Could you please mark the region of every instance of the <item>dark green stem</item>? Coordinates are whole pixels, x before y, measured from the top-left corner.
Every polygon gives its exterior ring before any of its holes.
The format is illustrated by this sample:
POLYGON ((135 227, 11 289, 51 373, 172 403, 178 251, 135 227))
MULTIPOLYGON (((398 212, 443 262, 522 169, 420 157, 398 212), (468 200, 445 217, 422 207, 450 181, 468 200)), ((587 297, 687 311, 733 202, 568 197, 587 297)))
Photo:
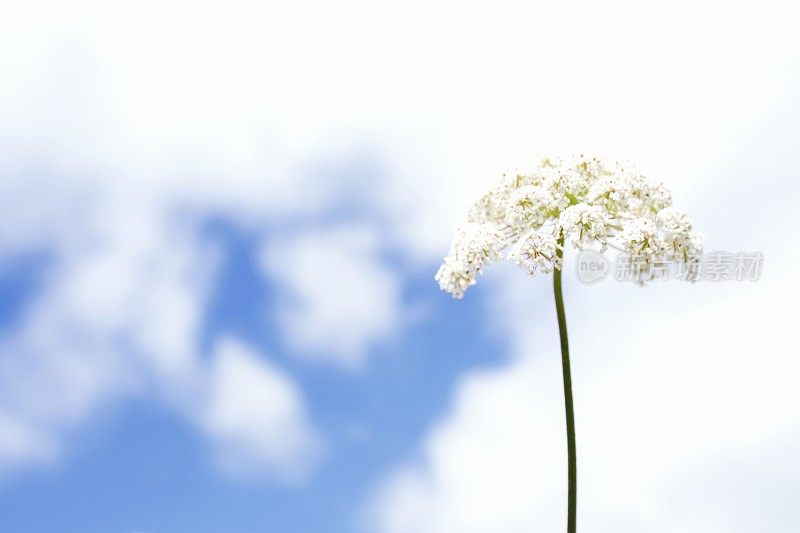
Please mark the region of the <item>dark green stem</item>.
MULTIPOLYGON (((561 269, 555 269, 553 274, 555 299, 560 339, 566 418, 568 457, 568 533, 576 533, 577 481, 576 441, 570 364, 566 320, 562 292, 561 269)), ((559 260, 563 260, 563 236, 558 241, 559 248, 557 254, 559 260)))

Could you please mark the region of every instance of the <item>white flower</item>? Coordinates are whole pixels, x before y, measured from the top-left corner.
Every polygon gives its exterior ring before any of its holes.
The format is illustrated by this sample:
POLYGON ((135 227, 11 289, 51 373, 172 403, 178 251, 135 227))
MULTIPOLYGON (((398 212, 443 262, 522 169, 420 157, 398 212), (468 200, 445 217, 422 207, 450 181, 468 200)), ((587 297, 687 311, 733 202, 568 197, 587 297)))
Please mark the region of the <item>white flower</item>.
POLYGON ((528 226, 540 226, 559 209, 558 200, 549 189, 541 186, 525 185, 513 191, 509 196, 506 219, 509 225, 513 227, 528 226))
POLYGON ((655 214, 662 209, 671 206, 672 202, 670 191, 661 183, 656 183, 650 182, 643 176, 637 174, 629 175, 628 192, 629 196, 628 205, 628 210, 633 214, 640 216, 647 216, 655 214))
POLYGON ((551 273, 555 267, 561 269, 561 259, 557 257, 558 244, 556 239, 551 233, 539 232, 535 230, 529 233, 522 239, 515 244, 509 256, 514 262, 526 270, 530 275, 534 275, 538 269, 545 273, 551 273))
POLYGON ((544 157, 533 169, 509 171, 502 176, 498 184, 478 200, 469 211, 465 223, 457 228, 450 251, 435 277, 442 289, 460 299, 469 286, 473 285, 485 264, 501 259, 503 250, 508 250, 507 258, 518 264, 530 274, 540 271, 547 273, 563 267, 557 253, 565 240, 579 248, 596 243, 604 246, 615 242, 630 254, 637 256, 647 264, 667 259, 693 265, 702 251, 702 242, 685 213, 671 208, 671 194, 662 183, 649 181, 630 165, 579 156, 566 158, 544 157))
POLYGON ((461 298, 468 287, 476 283, 476 276, 481 273, 482 268, 485 264, 502 259, 500 250, 506 246, 502 233, 497 228, 490 224, 482 224, 471 222, 457 228, 456 234, 451 245, 451 250, 438 271, 435 277, 441 289, 451 293, 457 298, 461 298))
POLYGON ((580 249, 588 245, 598 242, 605 245, 610 234, 611 229, 608 213, 598 206, 582 203, 569 206, 560 215, 558 221, 558 227, 565 238, 572 237, 571 243, 580 249))
POLYGON ((634 259, 634 263, 643 267, 647 265, 651 265, 664 256, 665 248, 657 227, 654 221, 648 218, 635 218, 628 222, 619 236, 619 240, 624 248, 630 255, 634 259))
POLYGON ((606 175, 602 176, 592 183, 587 194, 587 201, 592 204, 600 206, 606 209, 606 211, 613 214, 626 211, 628 207, 628 200, 630 196, 630 182, 624 174, 618 175, 606 175))
POLYGON ((495 224, 502 223, 506 216, 508 196, 515 188, 507 186, 499 186, 487 193, 474 203, 468 212, 467 219, 469 223, 491 223, 495 224))
POLYGON ((692 223, 685 212, 669 207, 658 212, 656 218, 657 221, 662 230, 670 234, 685 234, 692 230, 692 223))
POLYGON ((458 264, 449 257, 447 257, 436 273, 435 278, 442 290, 451 293, 454 297, 458 299, 462 298, 467 288, 476 283, 475 276, 471 274, 463 268, 463 265, 458 264))

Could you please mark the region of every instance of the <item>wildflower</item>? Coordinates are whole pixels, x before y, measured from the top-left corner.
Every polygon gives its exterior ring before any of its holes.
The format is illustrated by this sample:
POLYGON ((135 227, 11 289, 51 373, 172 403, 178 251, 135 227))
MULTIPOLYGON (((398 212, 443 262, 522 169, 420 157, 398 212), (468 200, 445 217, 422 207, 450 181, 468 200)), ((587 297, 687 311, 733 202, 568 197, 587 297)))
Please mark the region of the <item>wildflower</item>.
POLYGON ((546 157, 531 169, 506 172, 495 186, 473 204, 464 223, 457 229, 449 253, 435 276, 441 288, 459 299, 476 280, 484 265, 502 259, 504 254, 531 275, 539 271, 548 273, 561 268, 561 262, 554 253, 564 240, 579 249, 596 244, 602 247, 613 244, 649 264, 658 260, 688 263, 702 252, 702 240, 686 214, 673 208, 671 193, 662 183, 646 179, 632 165, 581 156, 564 158, 546 157))
POLYGON ((556 268, 561 268, 561 260, 558 256, 558 250, 559 246, 554 236, 550 233, 533 230, 516 244, 509 256, 512 260, 527 271, 530 275, 534 275, 537 270, 547 273, 551 272, 556 268))
POLYGON ((441 289, 451 293, 455 298, 461 298, 468 287, 476 283, 476 276, 480 274, 484 265, 498 260, 502 258, 500 251, 504 246, 504 241, 501 233, 492 223, 484 223, 470 222, 458 228, 451 248, 451 252, 439 269, 435 277, 441 289))
POLYGON ((548 187, 529 185, 525 185, 513 191, 509 196, 507 206, 506 220, 511 227, 540 227, 551 215, 559 211, 558 199, 548 187))
POLYGON ((607 238, 612 230, 609 215, 599 206, 580 203, 566 208, 559 217, 558 224, 560 232, 565 238, 572 236, 572 244, 578 248, 582 248, 595 242, 607 245, 607 238))
MULTIPOLYGON (((459 298, 475 283, 485 264, 503 259, 503 253, 532 276, 537 272, 552 273, 562 360, 567 438, 568 476, 567 532, 576 533, 577 483, 576 439, 569 351, 561 278, 565 240, 579 249, 596 243, 604 247, 613 242, 636 259, 636 266, 646 273, 653 267, 668 261, 678 262, 685 272, 684 279, 694 280, 698 277, 699 256, 702 251, 702 240, 686 214, 673 208, 671 194, 663 184, 649 180, 628 165, 580 156, 575 158, 544 158, 531 170, 504 173, 497 185, 477 201, 469 211, 465 222, 457 228, 448 254, 435 277, 441 289, 459 298)), ((651 278, 638 276, 640 281, 651 278)))

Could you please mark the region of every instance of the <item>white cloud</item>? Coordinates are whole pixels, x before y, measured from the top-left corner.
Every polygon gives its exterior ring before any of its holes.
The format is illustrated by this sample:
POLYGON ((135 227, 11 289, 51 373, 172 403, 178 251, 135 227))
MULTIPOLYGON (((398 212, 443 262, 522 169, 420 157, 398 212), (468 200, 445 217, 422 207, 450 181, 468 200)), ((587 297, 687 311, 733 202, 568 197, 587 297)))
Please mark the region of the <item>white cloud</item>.
MULTIPOLYGON (((214 256, 201 254, 185 230, 162 226, 164 213, 128 194, 122 202, 103 197, 99 202, 84 202, 74 207, 85 219, 72 224, 67 217, 47 231, 52 239, 61 225, 63 238, 47 247, 54 257, 47 268, 42 288, 25 309, 21 326, 0 341, 0 407, 39 431, 54 449, 60 449, 61 439, 68 430, 78 427, 103 408, 126 396, 152 386, 172 392, 193 373, 197 329, 208 289, 207 269, 213 268, 214 256)), ((31 463, 36 456, 47 462, 52 454, 43 448, 31 447, 31 463)), ((93 193, 101 197, 106 191, 98 189, 93 193)))
MULTIPOLYGON (((640 291, 612 284, 594 288, 572 287, 567 297, 578 417, 580 523, 594 531, 751 531, 768 522, 770 531, 795 531, 792 507, 751 489, 754 484, 795 487, 798 462, 784 453, 800 439, 792 381, 799 368, 789 351, 795 342, 790 318, 796 295, 797 239, 781 219, 798 208, 791 151, 785 140, 797 137, 797 38, 786 23, 798 21, 796 6, 776 1, 766 10, 735 9, 722 25, 712 22, 719 7, 710 2, 694 10, 680 3, 656 15, 632 5, 617 11, 609 6, 551 7, 543 17, 526 17, 513 8, 501 38, 473 41, 481 50, 469 64, 478 80, 453 98, 475 99, 464 116, 470 133, 437 151, 442 179, 411 181, 406 218, 400 234, 423 240, 418 247, 444 250, 458 210, 480 189, 478 175, 490 176, 496 166, 526 165, 532 151, 585 150, 634 159, 647 172, 672 184, 679 203, 691 211, 711 248, 761 250, 767 258, 766 277, 759 283, 655 287, 640 291), (746 34, 759 44, 753 49, 740 38, 746 34), (458 182, 447 177, 455 170, 461 174, 458 182), (481 62, 496 61, 496 71, 481 62), (493 46, 509 52, 498 57, 493 46)), ((370 531, 426 533, 563 530, 566 498, 564 436, 558 346, 547 280, 516 280, 500 296, 488 273, 477 288, 492 296, 494 327, 506 332, 516 358, 510 368, 472 373, 458 385, 450 412, 421 440, 418 458, 395 470, 376 490, 367 507, 370 531)))
MULTIPOLYGON (((145 17, 132 25, 138 10, 130 13, 94 11, 91 17, 82 17, 80 5, 65 13, 56 6, 17 6, 0 23, 0 68, 6 81, 0 89, 0 140, 2 144, 0 189, 4 207, 0 212, 0 258, 31 250, 48 252, 51 258, 41 290, 26 305, 21 326, 0 339, 0 409, 9 412, 0 446, 0 476, 15 464, 47 463, 60 453, 65 435, 124 397, 148 391, 194 421, 198 417, 194 405, 207 377, 198 352, 198 338, 218 254, 199 243, 195 223, 207 214, 225 215, 255 229, 301 207, 310 216, 327 203, 334 191, 323 184, 313 187, 283 147, 271 146, 269 138, 277 134, 268 117, 251 122, 252 111, 266 94, 254 85, 246 103, 230 116, 231 106, 243 103, 236 93, 247 65, 236 66, 229 56, 218 57, 215 69, 236 68, 228 88, 218 91, 196 77, 210 74, 199 64, 193 73, 177 68, 196 45, 174 39, 174 22, 166 22, 159 35, 168 41, 149 48, 141 41, 141 24, 169 19, 145 17), (156 73, 177 77, 161 88, 150 92, 156 73)), ((262 434, 240 434, 236 441, 263 472, 274 466, 276 475, 288 477, 270 458, 262 434)), ((275 433, 276 447, 284 436, 275 433)))
MULTIPOLYGON (((50 463, 61 454, 65 435, 130 395, 148 392, 194 422, 213 439, 226 437, 226 431, 233 432, 223 450, 239 446, 239 469, 252 461, 254 471, 290 481, 301 478, 302 468, 289 473, 287 464, 275 460, 282 443, 296 443, 298 454, 305 453, 287 413, 283 425, 274 423, 271 449, 263 433, 241 431, 236 420, 252 408, 254 417, 265 416, 265 401, 285 401, 286 383, 275 395, 255 399, 256 403, 241 405, 238 413, 223 410, 234 391, 227 380, 240 368, 235 363, 248 364, 262 383, 274 375, 246 360, 225 354, 222 366, 209 370, 202 365, 197 343, 219 255, 197 237, 197 212, 180 208, 180 199, 163 189, 135 180, 129 182, 113 180, 98 181, 75 196, 68 196, 70 216, 59 216, 59 211, 40 211, 39 217, 58 217, 26 235, 20 224, 14 237, 4 242, 6 253, 42 247, 52 253, 52 263, 46 269, 43 286, 24 310, 22 325, 0 341, 0 409, 8 414, 0 444, 0 476, 19 466, 50 463), (212 426, 208 426, 195 406, 211 393, 218 407, 212 426), (210 390, 203 384, 221 371, 225 372, 210 390), (226 428, 226 413, 234 417, 226 428)), ((59 185, 53 190, 39 188, 36 194, 58 197, 59 185)), ((34 198, 21 194, 19 201, 35 202, 34 198)))
POLYGON ((110 213, 94 214, 102 223, 62 250, 42 290, 26 313, 22 328, 4 340, 0 348, 0 409, 8 413, 0 425, 0 475, 24 465, 50 463, 61 454, 64 435, 91 419, 94 414, 129 395, 151 392, 197 426, 218 447, 220 465, 234 476, 246 473, 293 483, 305 480, 317 463, 323 445, 306 418, 301 395, 292 381, 263 359, 231 340, 222 340, 214 353, 213 365, 205 366, 197 347, 201 323, 217 260, 217 253, 195 241, 192 227, 152 204, 139 203, 129 195, 126 203, 103 202, 102 207, 110 213))
MULTIPOLYGON (((223 213, 254 229, 289 215, 313 216, 328 205, 341 183, 308 178, 303 165, 316 153, 340 153, 366 139, 385 150, 390 180, 375 187, 368 207, 390 220, 393 237, 409 255, 428 261, 443 254, 458 211, 499 167, 528 163, 532 151, 589 150, 635 159, 653 174, 675 183, 678 196, 713 185, 715 202, 725 207, 728 174, 713 175, 733 153, 755 145, 741 136, 787 101, 796 103, 797 2, 751 5, 679 2, 657 12, 633 2, 591 4, 501 2, 488 9, 447 2, 411 2, 391 12, 372 2, 227 3, 141 2, 131 7, 105 2, 17 2, 0 21, 0 112, 2 152, 0 255, 30 248, 53 250, 56 265, 17 333, 2 343, 2 408, 11 414, 1 448, 14 458, 20 442, 30 442, 30 457, 50 458, 63 433, 115 398, 151 383, 184 413, 205 378, 195 351, 199 318, 209 287, 203 273, 214 268, 214 255, 191 244, 192 229, 176 227, 176 211, 223 213)), ((296 300, 284 309, 288 336, 295 345, 355 366, 371 343, 387 337, 398 322, 396 279, 380 260, 374 237, 343 236, 325 231, 287 244, 287 260, 269 260, 296 300), (322 250, 339 274, 333 282, 312 265, 322 250)), ((453 466, 437 475, 407 475, 415 515, 429 518, 443 510, 442 528, 458 520, 452 507, 475 500, 446 494, 473 487, 451 483, 453 466)), ((521 364, 470 386, 493 398, 495 407, 516 401, 527 386, 521 364)), ((786 194, 765 196, 754 182, 740 207, 759 216, 793 192, 786 174, 774 181, 786 194)), ((792 145, 784 157, 751 166, 759 173, 794 167, 792 145)), ((512 423, 501 419, 495 436, 481 436, 477 448, 503 443, 512 423)), ((460 423, 441 430, 436 450, 462 440, 460 423)), ((559 418, 521 409, 533 433, 559 418)), ((696 218, 700 226, 724 215, 709 209, 696 218)), ((455 408, 471 418, 474 392, 455 408)), ((529 386, 555 397, 555 391, 532 379, 529 386)), ((782 136, 765 137, 786 143, 797 136, 794 128, 782 136)), ((784 417, 782 410, 758 418, 768 432, 770 416, 784 417)), ((508 520, 536 519, 526 510, 508 520)), ((510 504, 489 501, 505 513, 510 504)), ((518 478, 498 478, 501 488, 518 478)))
POLYGON ((230 339, 223 339, 217 344, 208 378, 209 388, 201 418, 202 425, 217 443, 220 461, 224 468, 239 476, 249 477, 266 474, 289 482, 300 482, 307 478, 319 461, 324 450, 322 442, 309 421, 301 394, 293 381, 276 367, 244 345, 230 339))
POLYGON ((279 321, 290 345, 301 354, 333 361, 351 368, 363 366, 368 350, 377 342, 386 339, 397 331, 401 321, 400 286, 398 276, 381 256, 383 250, 377 233, 360 226, 345 226, 298 234, 266 245, 262 258, 265 273, 273 278, 285 292, 278 306, 279 321))
POLYGON ((48 435, 44 434, 36 428, 5 413, 0 411, 0 469, 12 469, 26 466, 30 463, 50 462, 57 457, 57 448, 48 435))
MULTIPOLYGON (((761 281, 746 283, 653 284, 645 289, 610 281, 591 286, 581 286, 573 276, 567 277, 567 309, 571 343, 577 419, 579 480, 579 524, 598 532, 698 531, 745 532, 769 523, 769 531, 792 532, 797 528, 793 508, 775 494, 796 489, 800 461, 784 451, 800 443, 799 400, 794 383, 800 365, 794 356, 793 309, 797 291, 795 267, 800 259, 798 236, 777 231, 782 214, 774 212, 755 220, 750 218, 710 232, 713 240, 719 230, 745 250, 761 250, 766 257, 761 281), (776 490, 754 490, 754 486, 784 487, 776 490)), ((516 358, 508 368, 471 373, 458 384, 451 410, 421 441, 420 458, 400 467, 378 486, 367 507, 370 530, 386 533, 515 532, 563 529, 566 515, 566 465, 560 359, 549 278, 530 280, 521 274, 500 269, 485 277, 483 290, 492 295, 494 327, 507 335, 516 358)), ((752 202, 762 178, 753 176, 741 198, 726 190, 726 206, 752 202)), ((728 216, 714 207, 719 196, 704 199, 705 216, 728 216)), ((790 170, 782 170, 777 179, 788 180, 790 170)))
POLYGON ((656 14, 632 1, 576 4, 501 1, 490 10, 477 6, 458 6, 457 22, 453 21, 454 2, 409 2, 399 12, 357 0, 339 2, 335 9, 316 1, 262 4, 245 1, 197 4, 177 1, 140 3, 134 8, 88 0, 66 10, 57 1, 16 4, 0 24, 0 65, 5 73, 0 102, 8 143, 23 153, 45 150, 63 160, 117 176, 155 182, 178 195, 243 213, 282 214, 319 205, 335 186, 332 179, 299 186, 295 163, 316 152, 334 153, 365 140, 387 149, 387 163, 395 179, 378 188, 374 203, 394 221, 395 237, 422 259, 440 255, 460 207, 501 167, 528 163, 533 152, 589 150, 633 159, 657 175, 683 181, 686 188, 721 161, 726 146, 794 90, 796 79, 796 3, 775 1, 760 7, 716 3, 677 2, 656 14))
MULTIPOLYGON (((366 512, 366 530, 389 533, 506 532, 560 530, 563 502, 566 485, 562 473, 565 457, 563 449, 563 421, 560 417, 563 403, 557 378, 560 374, 556 352, 548 355, 539 348, 535 359, 523 356, 508 368, 473 373, 459 380, 451 410, 423 439, 418 460, 402 466, 382 483, 371 497, 366 512)), ((516 345, 524 342, 529 346, 540 346, 549 336, 542 334, 542 328, 529 312, 521 312, 527 324, 512 337, 516 345)), ((519 298, 525 292, 517 283, 504 300, 519 298)), ((515 309, 537 309, 529 305, 515 309)))
MULTIPOLYGON (((568 300, 578 427, 579 521, 594 531, 751 531, 754 523, 770 522, 770 531, 794 531, 793 509, 772 498, 778 490, 759 494, 751 484, 796 483, 800 462, 784 450, 800 443, 800 425, 795 415, 800 406, 793 382, 800 367, 790 353, 794 340, 789 321, 791 303, 778 303, 785 283, 762 280, 762 286, 721 285, 688 287, 672 300, 666 287, 646 289, 646 295, 611 287, 601 295, 590 288, 576 288, 568 300)), ((451 412, 422 440, 421 459, 400 468, 380 486, 370 503, 371 530, 389 533, 423 533, 557 530, 564 527, 566 498, 563 405, 555 325, 552 319, 541 326, 517 330, 513 337, 518 360, 506 369, 470 373, 458 386, 451 412)), ((506 300, 506 311, 525 317, 528 324, 536 323, 531 312, 506 300)))

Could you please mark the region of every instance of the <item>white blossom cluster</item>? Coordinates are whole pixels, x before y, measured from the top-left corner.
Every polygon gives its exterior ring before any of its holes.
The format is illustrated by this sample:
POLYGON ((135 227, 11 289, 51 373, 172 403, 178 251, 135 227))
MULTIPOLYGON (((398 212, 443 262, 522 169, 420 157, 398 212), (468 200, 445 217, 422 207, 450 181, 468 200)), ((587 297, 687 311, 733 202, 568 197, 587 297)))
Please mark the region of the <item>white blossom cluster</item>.
POLYGON ((538 271, 549 273, 562 267, 563 243, 567 242, 580 249, 590 245, 615 246, 648 262, 665 261, 691 263, 702 253, 702 240, 685 213, 671 207, 671 194, 662 184, 648 180, 632 166, 591 157, 578 156, 567 158, 543 158, 533 170, 505 172, 495 187, 475 202, 469 211, 465 222, 457 228, 449 253, 434 277, 442 289, 461 299, 468 287, 474 284, 484 265, 505 258, 512 260, 532 275, 538 271))

